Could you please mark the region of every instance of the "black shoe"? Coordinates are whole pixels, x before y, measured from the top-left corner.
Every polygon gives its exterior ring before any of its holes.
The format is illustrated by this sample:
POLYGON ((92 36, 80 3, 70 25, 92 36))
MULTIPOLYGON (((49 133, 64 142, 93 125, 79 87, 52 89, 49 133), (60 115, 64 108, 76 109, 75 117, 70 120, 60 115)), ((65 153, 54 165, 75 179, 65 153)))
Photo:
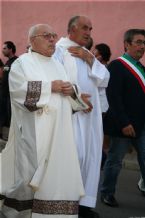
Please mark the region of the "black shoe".
POLYGON ((96 218, 100 218, 100 216, 98 212, 94 211, 91 210, 92 214, 93 212, 92 217, 96 218))
POLYGON ((97 212, 91 211, 94 213, 89 213, 82 216, 83 215, 79 215, 78 218, 100 218, 100 216, 97 212))
POLYGON ((113 195, 101 195, 101 199, 102 203, 106 204, 107 205, 113 207, 118 207, 118 203, 113 195))
POLYGON ((100 217, 98 213, 95 211, 94 211, 89 207, 81 206, 80 204, 79 209, 79 218, 99 218, 100 217))

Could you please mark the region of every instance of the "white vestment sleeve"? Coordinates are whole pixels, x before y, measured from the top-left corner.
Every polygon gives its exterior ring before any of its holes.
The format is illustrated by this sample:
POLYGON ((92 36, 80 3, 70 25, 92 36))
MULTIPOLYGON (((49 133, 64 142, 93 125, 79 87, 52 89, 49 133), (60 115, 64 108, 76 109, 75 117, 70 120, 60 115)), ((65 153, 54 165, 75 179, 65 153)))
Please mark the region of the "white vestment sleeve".
POLYGON ((51 94, 51 82, 43 82, 36 79, 38 78, 33 78, 36 80, 35 81, 30 79, 32 78, 27 78, 23 70, 19 61, 20 60, 16 60, 16 61, 12 66, 12 68, 9 75, 9 80, 10 94, 12 97, 14 105, 15 104, 19 107, 24 110, 34 111, 45 106, 45 105, 49 103, 49 101, 51 94))
POLYGON ((109 72, 105 66, 106 65, 101 64, 95 57, 92 67, 92 68, 89 72, 89 76, 95 79, 96 83, 97 83, 97 87, 104 87, 104 88, 108 86, 108 82, 110 77, 110 73, 109 72))
POLYGON ((63 57, 63 48, 60 47, 56 47, 55 53, 54 53, 53 57, 62 64, 64 64, 63 57))

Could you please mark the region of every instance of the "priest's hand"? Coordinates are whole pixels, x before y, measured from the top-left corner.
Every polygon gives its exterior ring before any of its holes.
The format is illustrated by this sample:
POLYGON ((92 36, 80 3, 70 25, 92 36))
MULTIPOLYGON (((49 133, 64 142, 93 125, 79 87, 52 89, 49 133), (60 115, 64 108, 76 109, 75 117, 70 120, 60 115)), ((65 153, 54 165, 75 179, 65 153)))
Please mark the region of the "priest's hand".
POLYGON ((89 100, 89 99, 91 96, 91 95, 84 93, 82 93, 81 96, 82 100, 90 107, 87 109, 83 110, 84 113, 88 113, 92 111, 93 107, 93 106, 89 100))
POLYGON ((62 94, 65 96, 72 96, 72 98, 75 93, 74 89, 71 83, 67 81, 68 82, 63 82, 62 87, 62 94))
POLYGON ((72 56, 77 57, 87 62, 90 66, 91 68, 94 61, 94 57, 92 53, 87 50, 79 46, 72 46, 68 48, 69 53, 70 52, 72 56))
POLYGON ((54 80, 56 81, 52 81, 51 86, 51 91, 57 93, 61 93, 62 91, 63 81, 61 80, 54 80))

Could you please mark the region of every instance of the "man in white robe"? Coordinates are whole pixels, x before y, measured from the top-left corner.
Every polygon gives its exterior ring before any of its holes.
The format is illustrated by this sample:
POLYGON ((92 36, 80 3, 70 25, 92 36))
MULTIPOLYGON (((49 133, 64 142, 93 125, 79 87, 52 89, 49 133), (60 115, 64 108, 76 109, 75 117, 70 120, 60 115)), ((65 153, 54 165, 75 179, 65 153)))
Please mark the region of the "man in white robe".
POLYGON ((69 77, 71 82, 76 84, 80 87, 80 92, 88 94, 92 97, 89 99, 94 107, 90 113, 78 112, 73 115, 73 122, 75 137, 77 145, 78 152, 81 171, 84 186, 86 195, 81 198, 80 202, 79 213, 81 217, 85 217, 89 218, 96 217, 98 216, 92 212, 91 208, 95 208, 96 204, 97 193, 100 175, 100 168, 102 153, 103 133, 102 122, 102 118, 99 95, 98 92, 98 87, 106 78, 106 87, 108 83, 109 73, 104 65, 103 65, 98 61, 95 58, 86 48, 82 49, 82 47, 87 45, 89 40, 92 28, 91 21, 87 17, 83 16, 76 16, 71 18, 68 24, 68 37, 60 39, 57 43, 56 50, 54 55, 64 66, 69 77), (107 73, 108 77, 105 77, 107 73))
POLYGON ((76 146, 74 140, 72 121, 72 109, 69 100, 70 96, 74 96, 74 88, 68 80, 66 73, 63 66, 53 58, 51 57, 55 50, 56 34, 53 33, 51 27, 45 24, 39 24, 30 28, 29 37, 31 48, 29 52, 19 57, 12 66, 9 79, 12 108, 12 119, 9 139, 6 147, 1 154, 2 168, 2 179, 1 190, 2 194, 0 197, 4 199, 2 209, 2 213, 8 218, 56 218, 78 218, 78 204, 80 197, 84 195, 83 185, 80 170, 76 146), (5 167, 3 160, 8 159, 5 167))

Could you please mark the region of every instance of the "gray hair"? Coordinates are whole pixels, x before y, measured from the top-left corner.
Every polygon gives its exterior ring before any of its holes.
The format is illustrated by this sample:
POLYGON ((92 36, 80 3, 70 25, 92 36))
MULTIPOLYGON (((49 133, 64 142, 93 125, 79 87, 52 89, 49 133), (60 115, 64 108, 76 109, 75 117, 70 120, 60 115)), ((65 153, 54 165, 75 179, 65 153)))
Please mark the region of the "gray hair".
POLYGON ((35 34, 36 36, 36 34, 38 30, 38 25, 35 25, 31 27, 30 28, 28 33, 28 37, 29 41, 31 37, 32 38, 35 34))
POLYGON ((31 38, 37 34, 38 34, 38 31, 41 27, 46 26, 49 28, 52 28, 47 24, 37 24, 31 27, 30 28, 28 34, 28 42, 30 42, 31 38))
POLYGON ((124 35, 124 42, 126 42, 131 43, 135 35, 139 35, 140 34, 144 36, 145 36, 145 30, 143 29, 130 29, 126 31, 124 35))
POLYGON ((77 23, 79 18, 81 17, 78 15, 76 16, 74 16, 69 20, 68 25, 67 31, 69 34, 73 26, 76 26, 77 23))

